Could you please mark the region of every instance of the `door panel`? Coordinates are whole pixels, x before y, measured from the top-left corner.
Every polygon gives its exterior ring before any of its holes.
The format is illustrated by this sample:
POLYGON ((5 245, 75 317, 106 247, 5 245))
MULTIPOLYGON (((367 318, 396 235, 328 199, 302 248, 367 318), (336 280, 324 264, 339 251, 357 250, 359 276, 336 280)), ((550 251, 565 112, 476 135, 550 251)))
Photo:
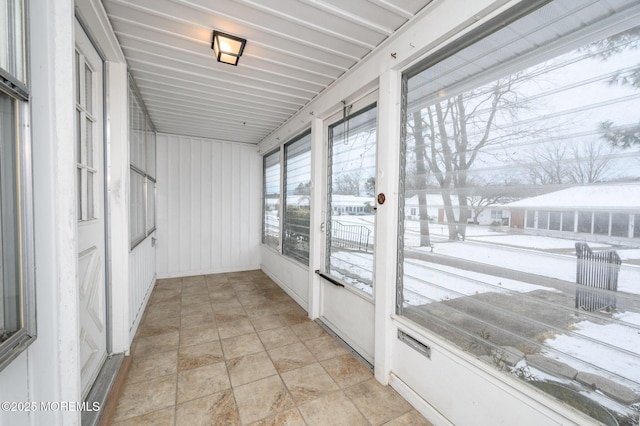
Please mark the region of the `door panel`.
POLYGON ((374 342, 374 311, 373 288, 375 284, 374 273, 376 147, 377 131, 377 110, 376 105, 377 91, 325 121, 326 123, 328 168, 327 175, 325 238, 325 262, 324 273, 334 280, 321 280, 320 296, 321 300, 320 319, 365 359, 373 364, 374 342))
POLYGON ((105 297, 105 236, 104 203, 103 102, 102 92, 103 82, 102 61, 92 44, 77 22, 75 28, 76 45, 75 64, 75 112, 76 177, 78 255, 78 275, 80 314, 80 334, 79 338, 81 362, 81 379, 83 398, 88 393, 106 357, 106 345, 107 333, 105 297))

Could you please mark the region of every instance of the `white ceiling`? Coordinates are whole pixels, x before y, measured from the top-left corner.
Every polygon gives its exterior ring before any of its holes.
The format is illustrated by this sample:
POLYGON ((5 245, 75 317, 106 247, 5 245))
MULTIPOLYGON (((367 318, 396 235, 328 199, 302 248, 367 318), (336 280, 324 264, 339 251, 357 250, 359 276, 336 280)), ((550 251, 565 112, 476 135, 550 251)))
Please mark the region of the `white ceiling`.
POLYGON ((410 19, 432 0, 102 0, 127 60, 132 74, 155 126, 161 132, 256 144, 272 132, 410 19), (213 29, 237 35, 247 39, 246 47, 237 67, 216 62, 211 47, 213 29))

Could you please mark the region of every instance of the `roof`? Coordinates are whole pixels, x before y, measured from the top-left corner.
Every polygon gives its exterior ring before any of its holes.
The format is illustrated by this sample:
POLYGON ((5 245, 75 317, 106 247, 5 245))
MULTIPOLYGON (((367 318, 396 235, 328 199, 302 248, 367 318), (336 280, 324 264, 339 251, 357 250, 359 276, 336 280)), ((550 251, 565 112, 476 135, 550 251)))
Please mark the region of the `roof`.
POLYGON ((618 183, 614 184, 603 184, 573 187, 525 199, 503 205, 506 208, 543 208, 557 210, 606 210, 632 210, 640 212, 640 183, 618 183))

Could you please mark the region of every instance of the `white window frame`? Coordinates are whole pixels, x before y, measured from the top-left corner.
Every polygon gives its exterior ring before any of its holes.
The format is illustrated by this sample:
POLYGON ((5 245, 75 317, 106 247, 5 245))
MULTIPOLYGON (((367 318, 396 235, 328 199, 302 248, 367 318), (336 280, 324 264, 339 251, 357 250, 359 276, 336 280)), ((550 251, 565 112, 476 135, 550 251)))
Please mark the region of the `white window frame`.
POLYGON ((134 127, 133 118, 130 110, 128 115, 129 123, 130 170, 129 179, 129 211, 130 222, 129 226, 130 244, 130 250, 132 250, 156 230, 157 193, 156 186, 156 131, 143 102, 140 94, 131 75, 129 75, 128 95, 129 99, 129 108, 132 109, 134 101, 139 104, 144 120, 144 130, 141 131, 142 141, 142 147, 135 147, 133 132, 134 127), (140 187, 134 188, 135 183, 132 176, 140 177, 142 183, 140 187), (134 201, 133 196, 136 190, 141 192, 141 198, 134 201), (134 227, 137 215, 141 215, 142 221, 134 227), (154 195, 151 201, 150 194, 154 195))
MULTIPOLYGON (((13 131, 13 142, 15 150, 14 198, 11 207, 17 215, 16 241, 18 252, 12 253, 13 261, 18 265, 15 272, 18 280, 15 290, 19 297, 15 321, 20 325, 8 338, 0 343, 0 372, 8 365, 36 339, 35 269, 34 254, 33 197, 31 146, 29 104, 29 88, 24 72, 26 68, 25 51, 27 45, 25 31, 24 2, 19 0, 9 4, 5 3, 8 12, 12 12, 16 16, 5 16, 15 24, 13 34, 7 33, 6 45, 0 48, 15 51, 15 56, 9 62, 12 69, 4 69, 0 67, 0 92, 13 101, 15 124, 13 131)), ((0 302, 5 304, 4 296, 0 302)))

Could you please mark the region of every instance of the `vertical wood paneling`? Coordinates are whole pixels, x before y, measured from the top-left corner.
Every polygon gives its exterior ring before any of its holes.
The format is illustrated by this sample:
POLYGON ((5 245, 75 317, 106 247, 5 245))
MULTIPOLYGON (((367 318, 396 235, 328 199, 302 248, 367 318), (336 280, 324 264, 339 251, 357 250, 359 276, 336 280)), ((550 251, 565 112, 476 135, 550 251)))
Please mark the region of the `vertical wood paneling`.
POLYGON ((212 163, 212 143, 202 143, 202 154, 199 160, 204 183, 201 186, 201 216, 202 220, 201 225, 201 230, 202 236, 200 249, 201 251, 202 269, 206 270, 210 270, 212 265, 212 251, 211 249, 213 240, 212 227, 212 222, 210 219, 212 216, 213 184, 211 177, 212 163))
POLYGON ((158 147, 158 209, 164 209, 158 213, 158 257, 164 261, 157 264, 158 277, 171 277, 224 272, 259 268, 260 222, 261 214, 259 200, 261 195, 260 172, 261 162, 254 146, 237 144, 182 136, 159 134, 157 139, 158 147))
POLYGON ((132 250, 129 255, 129 296, 130 340, 132 340, 138 326, 155 281, 156 271, 156 250, 152 244, 152 237, 155 237, 155 233, 149 236, 132 250))

